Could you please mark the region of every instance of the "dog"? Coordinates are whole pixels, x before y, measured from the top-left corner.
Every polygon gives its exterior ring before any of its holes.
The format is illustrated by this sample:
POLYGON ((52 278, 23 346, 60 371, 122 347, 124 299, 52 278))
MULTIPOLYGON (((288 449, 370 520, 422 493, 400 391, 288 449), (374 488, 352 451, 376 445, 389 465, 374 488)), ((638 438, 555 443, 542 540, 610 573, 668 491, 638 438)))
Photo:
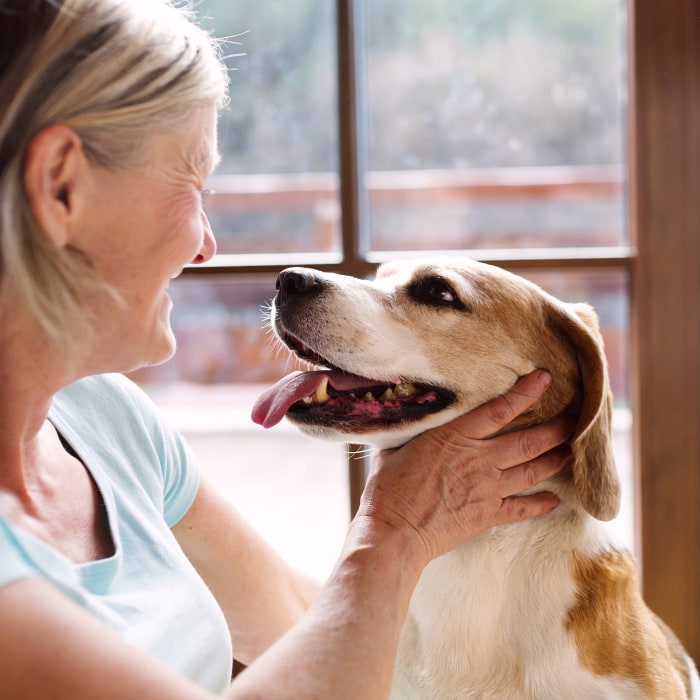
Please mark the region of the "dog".
POLYGON ((564 303, 523 278, 469 258, 430 258, 384 263, 372 282, 298 267, 281 271, 270 311, 275 335, 297 355, 319 369, 292 373, 262 395, 253 408, 253 420, 269 428, 285 417, 310 436, 387 448, 402 445, 421 432, 445 422, 509 390, 517 378, 541 367, 552 373, 552 384, 539 402, 508 426, 509 430, 535 425, 567 411, 576 417, 570 466, 537 488, 557 493, 561 504, 547 516, 491 529, 429 564, 420 577, 401 636, 391 700, 568 700, 700 698, 700 681, 696 667, 672 632, 647 608, 639 593, 635 561, 604 524, 619 512, 620 486, 611 449, 612 397, 597 316, 589 305, 564 303))

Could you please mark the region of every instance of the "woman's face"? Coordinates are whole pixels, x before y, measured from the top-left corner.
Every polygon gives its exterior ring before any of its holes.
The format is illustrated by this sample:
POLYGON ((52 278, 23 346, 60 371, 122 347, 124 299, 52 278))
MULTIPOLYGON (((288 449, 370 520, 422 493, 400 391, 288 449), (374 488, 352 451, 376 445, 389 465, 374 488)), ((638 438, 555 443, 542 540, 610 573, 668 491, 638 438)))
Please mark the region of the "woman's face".
POLYGON ((72 241, 90 260, 107 283, 120 294, 122 302, 118 303, 105 295, 96 305, 98 328, 92 358, 100 360, 113 371, 124 371, 167 360, 175 350, 175 341, 170 325, 171 301, 167 293, 170 280, 180 274, 185 264, 205 262, 214 255, 216 246, 207 218, 202 209, 202 189, 217 160, 216 127, 216 112, 213 107, 196 111, 178 127, 151 137, 145 143, 137 165, 126 169, 94 168, 87 220, 79 238, 72 241))

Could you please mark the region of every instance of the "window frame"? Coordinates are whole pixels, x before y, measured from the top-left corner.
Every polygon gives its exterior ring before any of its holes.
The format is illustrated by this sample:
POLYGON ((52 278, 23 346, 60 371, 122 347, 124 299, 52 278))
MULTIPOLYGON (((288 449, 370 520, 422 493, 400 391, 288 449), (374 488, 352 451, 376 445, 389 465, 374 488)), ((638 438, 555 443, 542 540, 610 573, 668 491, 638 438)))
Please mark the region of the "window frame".
MULTIPOLYGON (((372 251, 369 244, 369 228, 366 216, 369 211, 368 192, 363 183, 367 181, 367 142, 365 124, 364 54, 361 43, 363 32, 363 0, 336 0, 337 80, 338 84, 339 184, 341 246, 340 253, 277 254, 243 255, 228 254, 218 255, 208 264, 188 267, 185 274, 218 274, 240 276, 277 274, 286 267, 296 265, 312 266, 320 270, 361 277, 372 275, 380 263, 397 255, 407 255, 402 251, 372 251)), ((607 246, 603 247, 532 248, 517 250, 463 250, 458 252, 515 272, 569 271, 592 272, 611 269, 631 275, 635 251, 631 246, 607 246)), ((348 465, 351 514, 356 511, 364 485, 368 466, 366 453, 353 444, 348 447, 348 465)))
POLYGON ((629 41, 630 91, 628 164, 630 235, 637 252, 632 261, 631 336, 635 466, 638 484, 638 535, 641 539, 642 586, 647 603, 676 632, 692 657, 700 660, 700 509, 696 506, 700 490, 700 201, 697 190, 700 179, 700 27, 695 0, 672 0, 662 3, 629 0, 629 41))
MULTIPOLYGON (((567 270, 585 272, 612 269, 626 273, 631 285, 631 382, 633 397, 635 470, 637 485, 636 527, 642 563, 642 585, 649 604, 675 630, 694 658, 700 658, 700 518, 695 497, 700 494, 700 324, 700 199, 691 187, 700 180, 700 33, 693 0, 670 0, 662 4, 628 0, 628 52, 629 78, 627 190, 630 246, 461 252, 513 271, 567 270)), ((290 265, 303 264, 338 273, 367 277, 389 253, 372 254, 367 243, 367 193, 362 186, 366 172, 366 136, 363 125, 362 0, 335 0, 338 61, 339 177, 342 243, 340 254, 218 256, 206 265, 188 268, 185 274, 270 275, 290 265)), ((366 476, 366 457, 352 445, 348 450, 351 511, 356 509, 366 476)))

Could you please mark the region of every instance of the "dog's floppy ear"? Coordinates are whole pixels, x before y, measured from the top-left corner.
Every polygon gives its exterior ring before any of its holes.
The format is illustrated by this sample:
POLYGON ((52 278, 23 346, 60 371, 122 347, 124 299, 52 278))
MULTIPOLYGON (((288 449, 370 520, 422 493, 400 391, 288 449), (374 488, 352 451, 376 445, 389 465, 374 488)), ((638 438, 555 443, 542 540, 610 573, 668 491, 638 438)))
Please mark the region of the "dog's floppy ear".
POLYGON ((620 485, 611 445, 612 397, 610 390, 606 359, 604 354, 602 337, 599 330, 597 316, 591 307, 586 304, 568 304, 553 308, 554 324, 558 331, 565 336, 573 348, 580 370, 583 395, 581 407, 572 441, 574 485, 581 504, 596 519, 607 521, 612 519, 618 514, 620 499, 620 485))

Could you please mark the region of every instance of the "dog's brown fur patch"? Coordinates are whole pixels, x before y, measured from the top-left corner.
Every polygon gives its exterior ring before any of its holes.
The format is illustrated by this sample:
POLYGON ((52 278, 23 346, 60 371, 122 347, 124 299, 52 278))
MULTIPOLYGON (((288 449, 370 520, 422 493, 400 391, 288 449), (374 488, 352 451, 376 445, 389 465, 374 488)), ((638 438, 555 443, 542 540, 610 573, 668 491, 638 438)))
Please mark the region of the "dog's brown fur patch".
POLYGON ((686 692, 688 698, 690 698, 692 693, 691 677, 690 670, 687 659, 687 654, 684 648, 674 633, 663 620, 661 620, 658 616, 654 615, 654 620, 665 637, 676 669, 683 680, 686 692))
POLYGON ((635 566, 630 554, 611 550, 594 557, 574 556, 573 574, 577 589, 577 600, 568 613, 567 628, 574 637, 580 663, 594 674, 602 676, 618 675, 637 683, 645 697, 672 700, 687 698, 679 686, 679 678, 672 674, 671 667, 676 666, 664 634, 650 617, 636 585, 635 566))

